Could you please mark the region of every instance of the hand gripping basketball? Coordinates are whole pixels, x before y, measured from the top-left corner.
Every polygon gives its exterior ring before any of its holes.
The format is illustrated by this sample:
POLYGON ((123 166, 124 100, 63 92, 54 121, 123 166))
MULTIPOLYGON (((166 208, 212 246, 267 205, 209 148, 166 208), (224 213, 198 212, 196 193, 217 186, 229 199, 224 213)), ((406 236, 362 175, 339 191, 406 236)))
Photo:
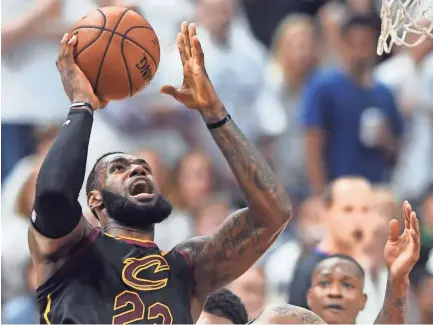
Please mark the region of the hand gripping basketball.
POLYGON ((168 94, 187 107, 192 109, 203 110, 208 110, 219 109, 222 105, 216 93, 214 88, 209 79, 205 70, 204 55, 198 38, 196 34, 196 29, 195 24, 190 24, 183 22, 181 26, 181 32, 177 36, 177 44, 183 67, 183 72, 184 76, 183 83, 181 88, 175 88, 174 86, 166 85, 161 88, 161 93, 168 94))
POLYGON ((75 35, 71 37, 66 33, 61 40, 59 54, 56 63, 56 65, 60 73, 64 89, 71 102, 87 102, 92 105, 94 110, 103 108, 109 103, 100 100, 95 94, 89 81, 85 75, 75 63, 73 53, 73 49, 77 42, 77 38, 75 35))

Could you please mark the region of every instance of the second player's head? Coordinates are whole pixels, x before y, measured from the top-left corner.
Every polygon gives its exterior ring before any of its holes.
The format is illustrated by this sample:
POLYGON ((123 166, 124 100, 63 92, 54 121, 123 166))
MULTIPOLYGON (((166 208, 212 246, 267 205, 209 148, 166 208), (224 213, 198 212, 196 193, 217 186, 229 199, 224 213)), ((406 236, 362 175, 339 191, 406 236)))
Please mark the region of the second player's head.
POLYGON ((88 205, 94 214, 100 221, 103 226, 108 223, 110 219, 114 220, 126 226, 147 230, 153 230, 153 225, 162 221, 170 215, 172 206, 168 200, 160 193, 152 175, 150 167, 146 161, 137 157, 120 152, 116 152, 106 154, 99 158, 95 164, 88 178, 86 188, 88 205))
POLYGON ((248 321, 248 317, 246 309, 240 298, 227 289, 221 289, 208 297, 203 310, 197 323, 198 324, 246 324, 248 321))
POLYGON ((356 261, 347 255, 337 254, 329 257, 323 260, 317 265, 313 274, 312 283, 307 295, 308 304, 311 310, 318 315, 329 324, 354 324, 358 313, 364 309, 366 303, 367 297, 363 292, 364 282, 364 270, 356 261))

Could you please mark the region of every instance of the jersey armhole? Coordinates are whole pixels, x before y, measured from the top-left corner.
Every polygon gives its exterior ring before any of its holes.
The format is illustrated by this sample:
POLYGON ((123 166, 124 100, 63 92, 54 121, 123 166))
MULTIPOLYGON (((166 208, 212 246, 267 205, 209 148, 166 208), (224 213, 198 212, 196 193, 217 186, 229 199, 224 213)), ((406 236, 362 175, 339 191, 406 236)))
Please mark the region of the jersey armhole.
POLYGON ((71 255, 59 269, 52 274, 50 278, 44 283, 36 289, 36 296, 37 300, 44 298, 55 290, 58 285, 71 269, 75 266, 82 256, 92 245, 101 233, 99 228, 93 228, 90 232, 75 249, 75 250, 71 255))
POLYGON ((186 263, 188 267, 189 279, 190 277, 191 284, 194 284, 194 267, 190 256, 188 252, 184 251, 178 251, 178 252, 182 258, 183 258, 186 263))

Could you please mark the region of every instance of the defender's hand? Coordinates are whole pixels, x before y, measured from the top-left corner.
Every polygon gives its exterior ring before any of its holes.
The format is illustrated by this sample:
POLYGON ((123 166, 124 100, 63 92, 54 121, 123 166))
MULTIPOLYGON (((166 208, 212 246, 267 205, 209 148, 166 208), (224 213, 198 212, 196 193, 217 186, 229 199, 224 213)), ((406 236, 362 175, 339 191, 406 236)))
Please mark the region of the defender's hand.
POLYGON ((60 73, 64 89, 71 102, 79 102, 83 101, 91 104, 94 110, 100 109, 106 106, 109 102, 103 102, 96 96, 88 79, 74 61, 74 47, 77 42, 77 36, 70 37, 70 35, 66 33, 63 37, 60 46, 59 54, 56 63, 56 65, 60 73))
POLYGON ((420 236, 419 223, 415 213, 412 209, 410 204, 406 201, 403 204, 403 212, 405 220, 405 228, 403 233, 399 236, 399 222, 395 219, 390 222, 389 229, 389 236, 384 251, 384 258, 391 276, 395 279, 403 279, 407 277, 417 261, 418 261, 420 252, 420 236))
POLYGON ((195 24, 190 24, 183 22, 181 26, 181 32, 177 36, 177 44, 183 67, 183 72, 184 76, 183 83, 181 88, 175 88, 174 86, 166 85, 161 88, 161 93, 170 95, 185 106, 192 109, 196 109, 202 112, 216 111, 220 110, 222 106, 213 86, 210 81, 205 70, 204 59, 204 55, 200 43, 196 34, 196 29, 195 24))

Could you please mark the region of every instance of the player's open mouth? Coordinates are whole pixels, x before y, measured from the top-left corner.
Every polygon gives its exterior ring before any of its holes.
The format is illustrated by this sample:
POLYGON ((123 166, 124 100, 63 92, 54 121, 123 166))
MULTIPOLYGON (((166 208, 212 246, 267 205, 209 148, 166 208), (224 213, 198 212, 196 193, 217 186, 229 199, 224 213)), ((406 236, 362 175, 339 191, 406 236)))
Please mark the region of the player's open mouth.
POLYGON ((342 306, 338 304, 330 304, 325 306, 325 309, 332 312, 337 313, 344 311, 344 310, 343 306, 342 306))
POLYGON ((129 186, 128 191, 131 197, 138 200, 139 201, 143 201, 145 202, 153 200, 155 197, 155 193, 154 188, 150 181, 146 178, 142 177, 138 178, 136 178, 129 186))

